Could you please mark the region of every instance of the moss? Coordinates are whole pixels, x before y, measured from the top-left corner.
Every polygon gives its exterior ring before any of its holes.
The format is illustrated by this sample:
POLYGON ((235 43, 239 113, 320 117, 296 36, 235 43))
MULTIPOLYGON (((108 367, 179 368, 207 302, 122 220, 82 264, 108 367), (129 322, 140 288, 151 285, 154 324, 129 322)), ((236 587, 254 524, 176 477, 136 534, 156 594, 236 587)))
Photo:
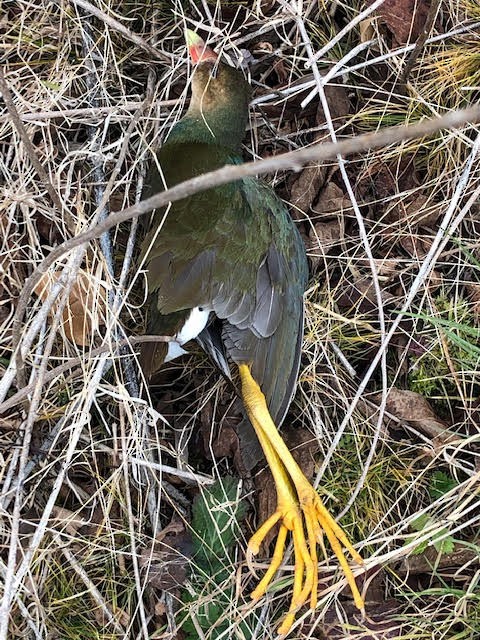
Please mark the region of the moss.
POLYGON ((476 372, 479 366, 480 356, 475 337, 478 333, 469 304, 462 298, 455 298, 442 294, 434 298, 435 316, 417 316, 423 320, 423 329, 419 338, 425 350, 418 358, 411 358, 412 366, 408 376, 408 389, 445 404, 449 398, 458 396, 459 392, 457 386, 460 378, 464 384, 468 382, 474 383, 476 372))

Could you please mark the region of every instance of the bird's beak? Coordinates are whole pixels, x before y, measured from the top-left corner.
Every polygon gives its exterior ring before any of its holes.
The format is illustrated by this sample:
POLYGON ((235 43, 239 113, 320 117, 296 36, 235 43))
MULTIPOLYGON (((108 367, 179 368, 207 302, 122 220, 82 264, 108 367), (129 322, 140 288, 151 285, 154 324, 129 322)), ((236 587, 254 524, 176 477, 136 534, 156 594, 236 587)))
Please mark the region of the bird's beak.
POLYGON ((186 33, 186 40, 192 63, 195 64, 208 60, 216 61, 218 57, 216 53, 208 46, 200 36, 187 28, 186 33))

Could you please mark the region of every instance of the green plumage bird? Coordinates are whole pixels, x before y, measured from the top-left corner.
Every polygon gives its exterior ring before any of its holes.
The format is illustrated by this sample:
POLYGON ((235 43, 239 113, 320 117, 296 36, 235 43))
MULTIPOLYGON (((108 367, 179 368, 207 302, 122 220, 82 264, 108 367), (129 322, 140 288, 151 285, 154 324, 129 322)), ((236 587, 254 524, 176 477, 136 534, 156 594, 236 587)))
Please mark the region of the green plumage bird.
MULTIPOLYGON (((156 373, 163 363, 184 353, 183 344, 195 338, 227 375, 235 364, 240 374, 244 407, 273 473, 278 495, 278 508, 249 542, 249 552, 256 553, 266 534, 278 522, 280 526, 276 550, 271 566, 252 595, 257 598, 264 594, 282 560, 287 531, 293 532, 295 567, 292 605, 279 631, 286 634, 292 625, 296 610, 310 598, 310 606, 315 607, 317 587, 317 547, 324 531, 347 573, 352 588, 356 590, 355 583, 338 541, 349 549, 357 561, 362 561, 328 512, 292 457, 276 428, 284 418, 292 398, 298 373, 303 325, 303 295, 307 281, 307 264, 302 240, 284 205, 270 188, 256 179, 247 178, 199 193, 174 203, 165 211, 157 211, 142 245, 142 259, 147 272, 148 294, 147 333, 174 337, 170 343, 145 343, 140 356, 146 377, 156 373)), ((194 68, 191 102, 185 116, 175 125, 158 155, 147 181, 148 195, 226 165, 241 163, 240 148, 248 118, 250 87, 240 71, 227 65, 194 32, 188 32, 188 45, 194 68)), ((357 589, 355 598, 359 607, 364 606, 357 589)))

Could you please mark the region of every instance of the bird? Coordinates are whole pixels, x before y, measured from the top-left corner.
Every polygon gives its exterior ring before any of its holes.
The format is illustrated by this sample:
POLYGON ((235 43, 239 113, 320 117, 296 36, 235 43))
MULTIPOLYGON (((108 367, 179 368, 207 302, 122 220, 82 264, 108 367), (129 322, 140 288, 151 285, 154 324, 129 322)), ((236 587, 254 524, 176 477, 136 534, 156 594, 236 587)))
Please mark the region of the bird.
MULTIPOLYGON (((342 547, 346 548, 356 563, 362 564, 362 558, 354 548, 292 456, 278 429, 285 417, 295 390, 299 370, 304 318, 304 293, 307 287, 308 267, 303 241, 285 205, 269 185, 253 177, 247 177, 181 199, 154 213, 141 245, 140 255, 147 281, 146 320, 148 334, 171 337, 168 342, 144 343, 140 358, 146 379, 157 373, 164 363, 186 353, 185 344, 195 338, 229 378, 234 373, 238 380, 245 413, 257 437, 273 476, 277 495, 277 508, 249 539, 247 550, 249 560, 256 555, 270 530, 278 524, 278 532, 271 563, 251 595, 255 601, 263 597, 282 564, 289 533, 293 541, 294 567, 291 603, 277 631, 283 636, 289 633, 299 609, 308 602, 313 610, 316 606, 318 586, 318 545, 322 548, 325 535, 343 570, 358 608, 363 610, 364 604, 342 547)), ((158 152, 146 181, 146 195, 152 195, 191 178, 223 167, 242 163, 241 146, 248 121, 251 87, 241 70, 229 65, 195 32, 187 30, 186 40, 193 71, 190 102, 186 113, 173 127, 158 152)))

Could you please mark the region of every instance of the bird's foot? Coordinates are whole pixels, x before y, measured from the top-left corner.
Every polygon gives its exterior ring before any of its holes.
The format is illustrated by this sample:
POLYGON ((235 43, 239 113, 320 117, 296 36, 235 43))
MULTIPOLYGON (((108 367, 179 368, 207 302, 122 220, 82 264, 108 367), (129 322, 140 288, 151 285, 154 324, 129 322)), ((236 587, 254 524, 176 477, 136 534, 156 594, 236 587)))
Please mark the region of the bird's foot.
POLYGON ((280 435, 269 413, 265 399, 247 364, 240 364, 239 371, 242 383, 242 396, 247 413, 262 447, 273 476, 277 493, 277 509, 257 531, 249 541, 247 557, 257 554, 261 544, 270 530, 278 523, 280 525, 272 561, 264 576, 251 596, 256 600, 264 594, 283 561, 287 536, 291 532, 294 550, 294 570, 293 593, 289 610, 279 629, 280 635, 286 635, 292 626, 297 610, 309 600, 311 609, 315 607, 317 602, 318 579, 317 544, 323 549, 323 533, 326 537, 339 561, 352 592, 356 606, 362 611, 364 603, 356 585, 354 577, 343 552, 342 545, 347 549, 358 564, 363 562, 360 556, 353 548, 346 535, 330 514, 294 459, 280 435))
POLYGON ((282 636, 288 634, 295 618, 296 612, 308 601, 312 609, 316 606, 318 585, 317 552, 317 544, 323 549, 323 533, 326 536, 342 568, 353 595, 355 604, 362 611, 364 603, 358 589, 351 569, 345 557, 342 546, 346 548, 357 563, 362 564, 363 560, 352 546, 342 529, 335 521, 323 504, 315 490, 305 478, 297 478, 295 483, 296 499, 291 491, 290 496, 279 499, 277 510, 254 534, 248 544, 248 552, 250 556, 257 554, 264 538, 276 523, 280 526, 271 563, 265 574, 252 594, 252 598, 257 599, 263 596, 283 561, 287 536, 289 530, 292 536, 294 552, 294 569, 293 594, 289 610, 278 631, 282 636))

